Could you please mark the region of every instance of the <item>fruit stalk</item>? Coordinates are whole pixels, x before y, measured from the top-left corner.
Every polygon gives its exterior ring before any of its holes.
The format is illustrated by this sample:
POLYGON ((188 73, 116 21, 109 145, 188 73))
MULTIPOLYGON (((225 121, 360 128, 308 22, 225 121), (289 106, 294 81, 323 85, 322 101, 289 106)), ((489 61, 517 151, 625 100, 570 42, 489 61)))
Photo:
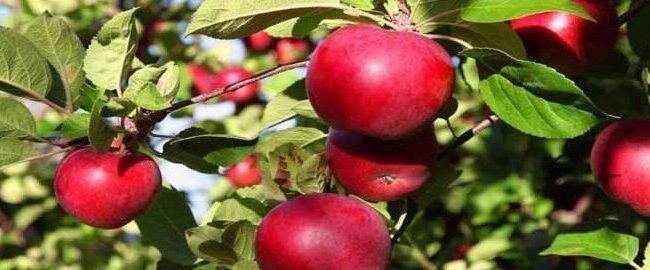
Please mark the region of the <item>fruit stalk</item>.
POLYGON ((495 115, 490 115, 485 119, 478 123, 473 127, 469 130, 465 132, 458 137, 451 143, 445 147, 439 155, 438 158, 440 160, 442 159, 451 152, 471 139, 478 134, 483 130, 491 126, 495 123, 500 119, 495 115))

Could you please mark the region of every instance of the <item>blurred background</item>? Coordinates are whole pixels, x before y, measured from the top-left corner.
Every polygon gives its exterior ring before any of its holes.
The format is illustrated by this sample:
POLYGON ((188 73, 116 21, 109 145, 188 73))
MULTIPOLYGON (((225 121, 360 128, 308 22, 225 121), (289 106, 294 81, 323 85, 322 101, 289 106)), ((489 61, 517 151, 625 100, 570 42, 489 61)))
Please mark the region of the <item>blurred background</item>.
MULTIPOLYGON (((640 236, 643 243, 648 240, 648 222, 629 209, 609 200, 593 182, 587 160, 595 132, 572 140, 545 140, 533 138, 499 123, 468 143, 452 156, 453 165, 464 172, 444 195, 418 216, 403 237, 412 245, 397 244, 394 250, 392 267, 396 269, 443 269, 447 270, 520 269, 626 269, 622 266, 580 257, 544 257, 537 254, 549 244, 554 233, 585 221, 616 216, 622 229, 640 236)), ((207 71, 210 78, 225 68, 236 66, 255 73, 283 63, 305 59, 328 30, 318 30, 301 40, 270 38, 266 46, 251 45, 252 40, 217 40, 203 36, 183 36, 188 20, 200 1, 154 0, 112 1, 106 0, 0 0, 0 26, 21 30, 44 11, 65 17, 86 46, 104 22, 120 11, 137 6, 141 9, 137 15, 140 35, 137 57, 147 65, 173 60, 181 67, 181 90, 176 99, 185 100, 203 89, 201 71, 207 71)), ((54 197, 51 181, 59 158, 26 163, 0 171, 0 269, 151 269, 164 268, 159 252, 142 241, 136 225, 130 224, 119 230, 98 230, 82 224, 64 214, 54 197)), ((169 116, 156 126, 149 143, 159 151, 166 141, 188 127, 197 126, 210 130, 246 137, 257 134, 265 104, 273 96, 304 76, 305 71, 298 69, 262 81, 257 97, 245 103, 218 100, 190 107, 169 116)), ((159 160, 164 180, 184 193, 196 219, 200 222, 212 203, 233 187, 223 176, 202 174, 175 163, 159 160)), ((458 83, 454 95, 459 105, 447 115, 449 121, 436 121, 438 139, 443 145, 491 113, 464 84, 458 83)), ((29 103, 38 120, 38 133, 47 134, 58 127, 62 119, 45 108, 29 103)), ((616 53, 618 57, 631 57, 623 37, 616 53)), ((287 121, 272 129, 281 129, 294 126, 296 121, 287 121)))

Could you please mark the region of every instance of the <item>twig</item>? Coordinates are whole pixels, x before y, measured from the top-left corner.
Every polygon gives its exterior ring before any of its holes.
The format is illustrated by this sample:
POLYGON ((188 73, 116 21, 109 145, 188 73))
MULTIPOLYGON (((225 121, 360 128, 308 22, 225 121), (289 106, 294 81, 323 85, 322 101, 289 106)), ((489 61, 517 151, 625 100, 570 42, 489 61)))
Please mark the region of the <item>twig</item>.
POLYGON ((279 65, 273 68, 257 74, 254 76, 249 78, 227 86, 223 88, 217 89, 208 93, 196 96, 188 100, 181 101, 173 104, 170 108, 160 111, 153 112, 158 116, 164 117, 167 114, 172 112, 197 103, 201 103, 213 98, 220 96, 229 92, 232 92, 251 84, 280 73, 301 67, 307 66, 309 60, 279 65))
POLYGON ((621 26, 626 23, 641 11, 645 6, 647 4, 650 2, 649 0, 639 0, 632 2, 631 5, 628 10, 619 17, 618 22, 619 26, 621 26))
POLYGON ((466 49, 470 49, 474 47, 469 43, 463 40, 458 38, 445 35, 429 34, 421 34, 424 36, 431 39, 439 39, 448 40, 456 43, 462 46, 466 49))
POLYGON ((47 153, 34 156, 15 162, 0 167, 0 170, 3 170, 21 163, 37 160, 46 158, 54 156, 63 153, 67 152, 71 150, 76 147, 70 146, 64 148, 47 153))
POLYGON ((467 131, 462 134, 456 139, 451 143, 445 147, 443 151, 438 155, 438 159, 442 159, 452 151, 459 147, 477 135, 483 130, 489 127, 498 121, 500 119, 495 115, 491 115, 486 118, 488 119, 483 120, 467 131))

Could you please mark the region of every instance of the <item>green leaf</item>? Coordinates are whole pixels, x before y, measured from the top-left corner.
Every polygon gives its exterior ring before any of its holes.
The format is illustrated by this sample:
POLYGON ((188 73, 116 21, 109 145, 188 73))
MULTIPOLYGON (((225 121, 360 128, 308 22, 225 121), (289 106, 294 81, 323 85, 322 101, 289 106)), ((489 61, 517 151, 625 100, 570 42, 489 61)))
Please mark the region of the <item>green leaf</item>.
MULTIPOLYGON (((417 24, 434 17, 436 18, 435 23, 448 22, 452 23, 458 21, 459 13, 461 9, 461 0, 440 0, 436 1, 426 0, 408 0, 407 2, 411 10, 412 15, 411 16, 413 21, 417 24)), ((396 13, 399 10, 395 3, 395 7, 388 11, 392 14, 396 13)), ((427 33, 430 28, 424 28, 427 33)))
POLYGON ((172 62, 168 62, 165 66, 165 71, 158 80, 157 84, 157 88, 161 95, 169 102, 174 100, 180 88, 180 71, 179 66, 172 62))
POLYGON ((592 19, 584 9, 570 0, 556 0, 534 1, 508 0, 463 0, 463 7, 461 10, 461 16, 463 20, 473 22, 484 23, 501 22, 529 15, 552 11, 561 11, 571 13, 586 19, 592 19))
POLYGON ((34 117, 26 106, 13 98, 7 97, 0 97, 0 137, 13 137, 34 136, 36 128, 36 123, 34 117))
POLYGON ((0 91, 4 91, 14 95, 29 97, 38 100, 46 100, 46 96, 50 92, 52 81, 52 75, 46 59, 39 53, 37 48, 26 38, 4 27, 0 27, 0 91))
POLYGON ((475 47, 485 47, 499 49, 519 59, 526 59, 526 53, 525 48, 521 40, 513 30, 505 23, 474 23, 465 22, 450 26, 452 36, 460 38, 470 43, 475 47))
POLYGON ((136 71, 129 77, 127 90, 124 92, 132 91, 136 91, 140 89, 148 83, 156 83, 164 72, 166 71, 166 67, 157 67, 152 65, 148 65, 136 71))
POLYGON ((241 1, 219 0, 207 0, 202 2, 198 9, 194 14, 185 34, 202 34, 217 38, 239 38, 247 36, 289 19, 306 16, 314 15, 324 12, 342 8, 338 0, 272 0, 257 2, 241 1))
POLYGON ((0 138, 0 166, 3 166, 15 163, 24 159, 35 155, 35 151, 32 147, 25 143, 21 141, 11 138, 0 138))
POLYGON ((650 69, 646 68, 645 68, 642 73, 642 83, 643 83, 646 90, 648 90, 648 86, 650 86, 650 69))
POLYGON ((213 217, 212 221, 220 221, 235 222, 245 220, 255 225, 259 224, 267 211, 265 205, 261 202, 252 198, 244 198, 240 196, 234 196, 221 202, 213 217))
POLYGON ((84 59, 84 70, 87 74, 87 77, 97 86, 107 89, 121 89, 123 81, 130 72, 135 56, 135 52, 137 40, 137 32, 135 22, 134 14, 137 9, 132 9, 117 14, 102 27, 88 48, 86 56, 84 59))
POLYGON ((297 18, 293 18, 277 24, 270 27, 265 30, 268 34, 274 37, 281 38, 292 37, 299 38, 303 38, 322 25, 328 26, 328 22, 335 20, 347 22, 356 22, 373 23, 373 22, 361 17, 348 15, 343 10, 331 10, 328 11, 309 16, 301 16, 297 18))
POLYGON ((249 139, 220 134, 208 134, 203 130, 196 128, 191 128, 181 132, 176 139, 171 140, 164 145, 163 157, 170 161, 183 164, 195 170, 206 173, 218 173, 220 166, 227 167, 241 160, 250 154, 253 150, 254 146, 257 142, 257 138, 253 139, 249 139))
POLYGON ((362 9, 369 10, 373 10, 375 7, 375 1, 373 0, 341 0, 342 3, 347 5, 362 9))
POLYGON ((192 265, 196 259, 189 247, 185 238, 185 230, 198 226, 182 193, 172 188, 163 186, 160 191, 156 199, 148 211, 135 220, 143 236, 143 240, 153 245, 162 253, 163 257, 175 263, 183 265, 192 265))
POLYGON ((316 119, 320 119, 314 110, 309 100, 302 100, 291 107, 291 110, 297 114, 298 115, 309 118, 316 119))
POLYGON ((101 112, 106 103, 102 100, 104 95, 99 95, 96 99, 90 113, 89 127, 88 138, 91 144, 95 150, 99 153, 105 152, 109 149, 114 137, 116 136, 116 133, 111 127, 105 120, 101 114, 101 112))
POLYGON ((508 239, 494 237, 490 237, 482 240, 470 249, 467 255, 468 261, 473 262, 484 260, 491 260, 498 256, 501 253, 509 249, 513 246, 508 239))
POLYGON ((65 105, 69 102, 74 103, 78 97, 85 79, 85 74, 83 70, 83 62, 85 51, 83 45, 72 28, 62 18, 54 17, 50 14, 46 12, 41 15, 26 29, 25 36, 38 48, 40 53, 45 57, 54 70, 53 77, 52 91, 49 95, 50 99, 61 105, 65 105))
POLYGON ((31 205, 23 207, 17 212, 13 218, 16 227, 21 229, 25 229, 34 222, 42 216, 47 212, 53 209, 58 205, 56 199, 55 200, 52 196, 41 203, 31 205))
POLYGON ((477 48, 463 51, 461 55, 476 59, 478 64, 486 70, 490 70, 488 78, 483 80, 479 83, 480 92, 483 99, 497 115, 507 123, 525 133, 544 138, 571 138, 581 135, 586 132, 599 122, 599 118, 590 111, 598 110, 584 92, 563 75, 541 64, 515 59, 498 50, 477 48))
POLYGON ((258 264, 252 261, 244 260, 242 261, 240 261, 233 265, 232 270, 259 270, 258 264))
POLYGON ((128 88, 124 95, 125 98, 131 101, 138 106, 148 110, 161 110, 171 107, 170 103, 164 98, 153 83, 147 82, 138 90, 133 90, 136 88, 128 88))
POLYGON ((233 249, 238 255, 239 260, 254 260, 254 246, 256 227, 247 221, 238 221, 228 226, 224 231, 222 237, 223 241, 233 248, 233 249))
POLYGON ((187 242, 192 252, 202 259, 212 262, 230 264, 237 262, 237 255, 232 247, 231 247, 226 244, 222 243, 221 239, 223 231, 210 225, 206 225, 198 227, 192 228, 185 231, 187 242))
POLYGON ((650 60, 650 43, 647 41, 650 40, 650 33, 647 29, 648 25, 650 25, 650 8, 644 8, 637 14, 627 23, 628 35, 629 40, 632 48, 635 53, 640 57, 645 60, 650 60))
POLYGON ((269 127, 287 120, 298 115, 291 109, 302 100, 307 100, 307 96, 305 88, 305 80, 301 80, 294 83, 284 90, 272 98, 265 108, 262 120, 262 127, 269 127))
POLYGON ((648 244, 647 242, 645 249, 644 248, 644 253, 643 266, 641 270, 649 270, 650 268, 650 241, 648 244))
POLYGON ((619 233, 606 227, 588 231, 564 233, 558 235, 553 241, 550 247, 540 253, 542 255, 580 256, 587 256, 622 264, 626 264, 633 261, 637 254, 639 247, 639 240, 635 236, 619 233))
POLYGON ((83 111, 79 111, 73 115, 65 120, 62 125, 61 130, 61 135, 62 137, 74 139, 88 136, 88 134, 90 123, 90 117, 91 119, 90 113, 83 111))
POLYGON ((261 141, 256 145, 256 151, 263 153, 269 153, 273 151, 279 147, 288 144, 292 144, 302 146, 307 144, 314 140, 326 136, 323 132, 319 130, 314 128, 300 127, 296 127, 272 133, 267 136, 263 137, 261 141))

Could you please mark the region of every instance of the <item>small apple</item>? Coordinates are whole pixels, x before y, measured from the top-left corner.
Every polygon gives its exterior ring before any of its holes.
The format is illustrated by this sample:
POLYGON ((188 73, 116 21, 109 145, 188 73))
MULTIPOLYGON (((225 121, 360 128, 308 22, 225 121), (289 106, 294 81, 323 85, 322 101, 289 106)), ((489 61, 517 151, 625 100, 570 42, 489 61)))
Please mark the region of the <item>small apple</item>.
POLYGON ((338 182, 349 192, 368 200, 379 201, 391 201, 404 198, 425 184, 431 175, 431 168, 437 152, 437 143, 433 133, 430 129, 426 129, 413 136, 401 140, 385 141, 341 130, 331 129, 326 144, 326 154, 330 169, 338 182))
MULTIPOLYGON (((253 76, 252 73, 240 67, 227 67, 218 72, 212 85, 214 90, 242 81, 253 76)), ((238 104, 244 104, 249 102, 256 98, 260 86, 259 82, 255 82, 232 92, 222 95, 220 99, 225 100, 232 101, 238 104)))
POLYGON ((316 49, 307 68, 306 83, 309 99, 318 115, 332 127, 382 139, 397 139, 408 135, 435 118, 450 97, 454 80, 454 70, 449 54, 436 42, 413 33, 391 31, 368 25, 360 24, 345 27, 328 36, 316 49))
POLYGON ((92 148, 83 148, 69 153, 61 162, 58 167, 54 179, 54 188, 57 199, 64 210, 72 216, 89 225, 100 228, 109 229, 118 228, 128 223, 147 209, 154 199, 161 186, 161 176, 157 164, 150 158, 137 152, 127 150, 122 153, 112 152, 101 154, 96 153, 92 148))
POLYGON ((214 76, 210 70, 205 67, 196 64, 192 64, 188 66, 188 71, 192 80, 192 83, 194 91, 197 95, 208 93, 214 90, 213 86, 214 76))
POLYGON ((244 187, 256 185, 261 182, 261 171, 256 165, 256 158, 251 155, 227 169, 225 175, 230 181, 233 185, 239 188, 244 187))
POLYGON ((315 193, 294 198, 279 205, 266 215, 259 226, 256 237, 255 248, 256 260, 261 270, 325 270, 329 269, 344 270, 381 270, 388 269, 390 260, 390 238, 384 221, 373 209, 356 199, 335 194, 315 193))
POLYGON ((276 45, 275 54, 276 62, 280 64, 285 64, 306 59, 309 53, 309 44, 303 40, 291 38, 286 38, 278 41, 276 45))
POLYGON ((264 31, 260 31, 249 36, 244 39, 245 43, 249 49, 260 52, 261 51, 265 51, 270 48, 273 42, 273 37, 272 37, 265 32, 264 31))
POLYGON ((550 12, 532 15, 510 21, 511 28, 520 36, 526 48, 527 53, 530 59, 540 62, 555 68, 566 75, 578 75, 584 72, 590 67, 596 64, 608 55, 613 48, 617 37, 618 27, 618 21, 616 9, 610 0, 573 0, 573 2, 583 7, 595 21, 590 21, 565 12, 550 12))
POLYGON ((601 131, 597 137, 591 152, 591 166, 594 177, 609 196, 615 200, 630 206, 642 215, 650 216, 650 119, 627 119, 614 122, 601 131))

